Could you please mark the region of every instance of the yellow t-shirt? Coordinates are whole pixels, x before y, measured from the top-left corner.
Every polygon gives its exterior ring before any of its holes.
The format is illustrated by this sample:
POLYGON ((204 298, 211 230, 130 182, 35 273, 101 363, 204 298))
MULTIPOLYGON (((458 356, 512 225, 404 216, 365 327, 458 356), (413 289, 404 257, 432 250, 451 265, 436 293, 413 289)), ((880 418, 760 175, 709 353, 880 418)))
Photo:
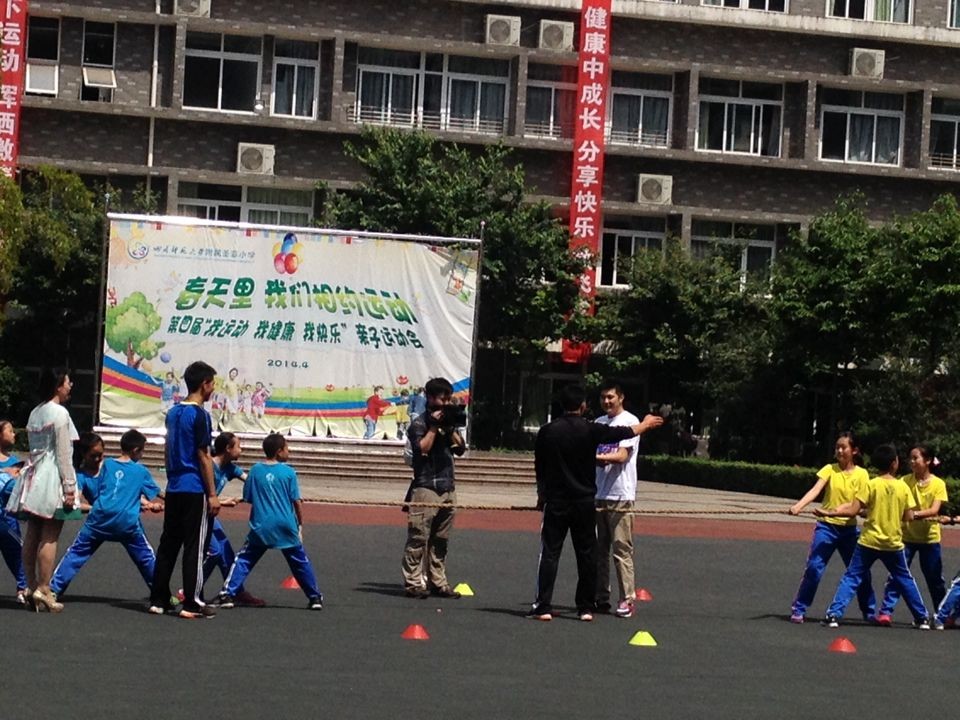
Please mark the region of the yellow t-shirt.
MULTIPOLYGON (((947 502, 948 498, 946 485, 944 481, 938 477, 931 474, 924 485, 920 486, 912 473, 901 478, 913 492, 921 510, 925 510, 931 508, 936 500, 947 502)), ((908 522, 903 524, 903 542, 930 544, 941 542, 941 529, 939 523, 934 518, 908 522)))
POLYGON ((859 538, 859 544, 875 550, 888 551, 904 549, 902 516, 908 507, 917 509, 917 500, 905 482, 899 478, 887 479, 877 477, 869 480, 857 493, 857 499, 867 507, 867 516, 859 538))
MULTIPOLYGON (((827 464, 816 474, 819 479, 827 478, 828 480, 824 489, 821 504, 824 509, 831 510, 852 501, 857 495, 858 490, 869 481, 869 475, 864 468, 857 466, 848 471, 841 470, 838 464, 827 464)), ((856 517, 826 517, 820 521, 842 526, 856 526, 857 522, 856 517)))

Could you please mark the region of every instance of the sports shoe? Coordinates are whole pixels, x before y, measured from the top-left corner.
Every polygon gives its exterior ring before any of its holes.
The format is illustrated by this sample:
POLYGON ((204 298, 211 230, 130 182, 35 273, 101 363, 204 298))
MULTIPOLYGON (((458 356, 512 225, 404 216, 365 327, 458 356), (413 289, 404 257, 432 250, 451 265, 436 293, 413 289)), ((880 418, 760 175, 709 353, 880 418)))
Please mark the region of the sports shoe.
POLYGON ((588 611, 578 611, 578 619, 583 622, 592 622, 594 619, 592 612, 588 611))
POLYGON ((827 615, 823 622, 824 625, 830 628, 839 628, 839 618, 834 615, 827 615))
POLYGON ((884 627, 892 627, 892 617, 888 614, 884 613, 880 613, 875 616, 873 622, 877 625, 884 627))
POLYGON ((552 621, 553 617, 549 611, 544 611, 534 607, 526 616, 527 618, 544 622, 552 621))
POLYGON ((616 609, 615 613, 617 617, 627 619, 632 617, 634 613, 634 600, 628 599, 619 603, 616 609))
POLYGON ((26 590, 18 590, 16 597, 16 603, 20 605, 26 605, 27 603, 26 590))
POLYGON ((914 626, 918 629, 922 631, 929 631, 931 628, 930 621, 928 617, 924 617, 914 622, 914 626))
POLYGON ((794 613, 789 618, 791 623, 798 624, 803 624, 805 620, 804 614, 794 613))
POLYGON ((404 589, 404 595, 411 598, 420 599, 425 599, 429 597, 430 593, 425 589, 421 587, 408 587, 404 589))
POLYGON ((940 620, 935 618, 934 621, 933 626, 935 630, 941 631, 945 629, 945 624, 941 621, 940 620))
POLYGON ((183 619, 211 619, 216 616, 216 611, 211 605, 207 604, 196 608, 195 610, 189 610, 185 608, 181 608, 178 613, 178 616, 183 619))
POLYGON ((447 586, 443 588, 431 588, 428 594, 437 597, 451 599, 461 599, 461 593, 447 586))
POLYGON ((317 596, 311 597, 308 601, 308 609, 318 611, 323 609, 322 597, 317 596))
POLYGON ((153 605, 151 604, 146 611, 150 614, 159 615, 163 615, 167 613, 167 608, 159 605, 153 605))
POLYGON ((957 622, 956 617, 950 616, 943 621, 944 628, 948 629, 957 627, 957 622))
POLYGON ((232 596, 226 593, 219 593, 210 604, 218 608, 225 609, 235 608, 239 601, 238 597, 232 596))
POLYGON ((253 594, 245 590, 238 593, 235 597, 236 604, 245 607, 256 607, 258 608, 266 606, 266 602, 262 599, 253 595, 253 594))

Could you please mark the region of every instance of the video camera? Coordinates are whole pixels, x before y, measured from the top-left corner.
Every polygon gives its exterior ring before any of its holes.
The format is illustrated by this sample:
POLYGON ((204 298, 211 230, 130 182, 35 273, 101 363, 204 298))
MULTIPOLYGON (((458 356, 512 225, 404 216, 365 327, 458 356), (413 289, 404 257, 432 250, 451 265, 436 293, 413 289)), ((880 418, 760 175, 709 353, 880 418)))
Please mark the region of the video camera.
POLYGON ((440 408, 442 414, 439 419, 433 417, 432 411, 428 410, 426 417, 427 425, 441 428, 451 431, 457 428, 465 426, 467 421, 465 405, 445 405, 440 408))

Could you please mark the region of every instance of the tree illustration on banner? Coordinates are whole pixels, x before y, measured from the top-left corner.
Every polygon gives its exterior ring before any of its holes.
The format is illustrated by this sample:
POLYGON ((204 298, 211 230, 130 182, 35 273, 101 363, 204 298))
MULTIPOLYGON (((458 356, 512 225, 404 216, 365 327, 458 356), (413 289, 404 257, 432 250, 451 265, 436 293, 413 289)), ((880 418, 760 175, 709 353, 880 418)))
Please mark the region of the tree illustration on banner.
POLYGON ((134 292, 115 306, 107 309, 105 327, 105 340, 110 349, 125 355, 127 366, 138 369, 144 360, 150 360, 155 358, 165 343, 152 340, 151 336, 160 328, 161 318, 154 307, 142 292, 134 292))

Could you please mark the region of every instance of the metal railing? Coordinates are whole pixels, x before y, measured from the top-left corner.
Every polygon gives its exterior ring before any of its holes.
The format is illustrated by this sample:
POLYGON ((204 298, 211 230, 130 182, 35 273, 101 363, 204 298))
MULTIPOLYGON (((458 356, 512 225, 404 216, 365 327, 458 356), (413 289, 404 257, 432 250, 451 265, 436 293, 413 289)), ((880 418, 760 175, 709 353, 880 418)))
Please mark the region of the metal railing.
POLYGON ((505 123, 503 119, 491 120, 480 118, 464 118, 452 117, 445 113, 431 113, 414 110, 398 110, 374 106, 352 106, 347 108, 347 121, 362 124, 372 124, 398 127, 419 128, 431 130, 445 130, 457 132, 471 132, 494 135, 504 135, 505 123))

